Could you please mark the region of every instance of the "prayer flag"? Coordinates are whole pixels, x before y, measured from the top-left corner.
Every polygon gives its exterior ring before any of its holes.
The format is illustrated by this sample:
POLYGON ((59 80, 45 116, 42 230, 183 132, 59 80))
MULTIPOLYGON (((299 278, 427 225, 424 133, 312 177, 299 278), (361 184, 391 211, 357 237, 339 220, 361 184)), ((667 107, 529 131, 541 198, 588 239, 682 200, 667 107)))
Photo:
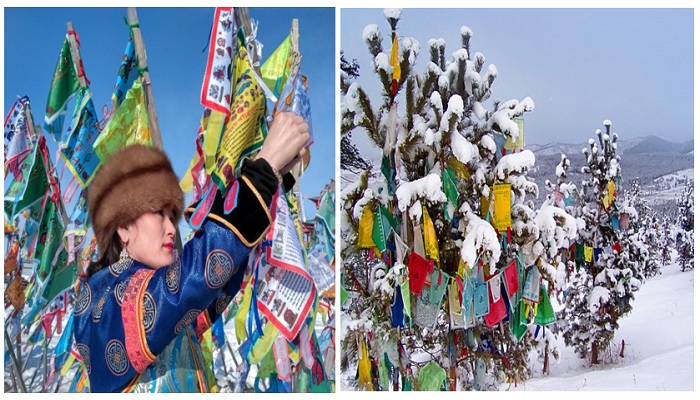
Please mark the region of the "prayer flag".
POLYGON ((136 79, 130 89, 127 91, 126 96, 98 137, 94 141, 91 145, 100 161, 104 161, 111 155, 124 146, 137 143, 151 145, 151 136, 145 100, 145 96, 140 79, 136 79))
POLYGON ((233 89, 231 96, 230 114, 216 151, 216 157, 211 165, 208 150, 208 138, 205 137, 205 164, 207 172, 213 169, 212 178, 222 193, 224 193, 228 185, 234 178, 234 173, 242 164, 242 160, 261 148, 266 132, 267 127, 265 120, 266 100, 262 89, 257 80, 253 77, 254 73, 246 47, 246 39, 241 29, 236 36, 237 43, 234 60, 235 68, 233 79, 233 89))
POLYGON ((492 222, 494 227, 497 231, 504 231, 511 227, 511 184, 498 184, 493 186, 494 199, 494 213, 492 222))
POLYGON ((133 38, 130 38, 126 46, 118 72, 112 95, 113 107, 114 111, 118 108, 124 99, 128 90, 132 87, 139 75, 138 62, 134 47, 133 38))
POLYGON ((321 197, 321 200, 316 215, 316 219, 321 221, 327 228, 330 233, 334 236, 335 230, 335 190, 326 190, 321 197))
POLYGON ((52 135, 57 143, 61 142, 61 134, 69 100, 76 94, 80 86, 80 83, 72 55, 69 41, 67 37, 64 40, 56 67, 54 73, 46 105, 46 112, 44 126, 48 133, 52 135))
POLYGON ((100 134, 97 116, 91 96, 90 90, 86 87, 79 90, 74 115, 78 117, 69 135, 59 146, 61 149, 61 155, 69 169, 84 190, 91 181, 100 165, 101 160, 92 148, 100 134))
POLYGON ((370 207, 366 206, 363 210, 361 218, 359 222, 357 248, 370 248, 375 247, 373 239, 373 235, 374 217, 370 207))
POLYGON ((392 46, 390 60, 390 64, 393 68, 392 77, 392 95, 395 94, 398 88, 398 82, 401 76, 401 68, 398 54, 399 50, 398 41, 398 36, 396 32, 392 32, 392 46))
POLYGON ((28 120, 27 116, 29 100, 27 96, 24 96, 15 102, 6 116, 4 124, 4 167, 17 176, 23 163, 31 152, 32 146, 31 132, 33 128, 28 125, 28 120))
POLYGON ((443 170, 443 190, 447 198, 447 202, 444 208, 444 214, 447 220, 452 220, 455 211, 458 205, 459 195, 456 185, 455 180, 454 172, 449 166, 443 170))
POLYGON ((424 242, 425 247, 426 257, 435 261, 439 263, 439 251, 438 242, 433 224, 428 212, 426 206, 423 206, 423 220, 424 242))
POLYGON ((48 169, 42 148, 46 146, 44 136, 40 136, 38 141, 29 159, 21 167, 22 171, 9 185, 8 189, 5 194, 5 210, 11 218, 12 218, 25 209, 35 204, 36 201, 44 197, 49 189, 49 178, 47 173, 48 169))
POLYGON ((593 259, 593 248, 589 246, 584 246, 584 258, 585 262, 589 262, 590 263, 593 259))
POLYGON ((239 30, 236 24, 235 9, 229 8, 216 7, 215 11, 209 46, 209 50, 204 80, 202 87, 201 98, 202 105, 210 109, 229 115, 231 111, 231 67, 237 68, 234 52, 238 53, 236 34, 239 30))
POLYGON ((281 89, 283 88, 289 75, 290 70, 289 62, 291 51, 291 37, 289 34, 278 46, 270 56, 266 59, 261 68, 262 79, 275 96, 279 97, 281 89))
POLYGON ((366 346, 363 340, 359 345, 359 349, 358 353, 359 357, 358 364, 358 389, 368 391, 372 391, 373 387, 371 375, 371 362, 368 356, 366 346))
POLYGON ((444 369, 439 366, 436 362, 432 360, 421 369, 418 375, 418 381, 417 388, 421 391, 438 391, 442 385, 446 378, 446 373, 444 369))
POLYGON ((504 146, 505 150, 522 150, 524 147, 524 119, 520 118, 513 119, 517 124, 519 132, 517 138, 510 137, 506 138, 504 146))
POLYGON ((420 296, 423 289, 423 287, 426 278, 431 269, 431 262, 425 259, 415 252, 412 252, 409 258, 408 266, 409 276, 410 292, 420 296))

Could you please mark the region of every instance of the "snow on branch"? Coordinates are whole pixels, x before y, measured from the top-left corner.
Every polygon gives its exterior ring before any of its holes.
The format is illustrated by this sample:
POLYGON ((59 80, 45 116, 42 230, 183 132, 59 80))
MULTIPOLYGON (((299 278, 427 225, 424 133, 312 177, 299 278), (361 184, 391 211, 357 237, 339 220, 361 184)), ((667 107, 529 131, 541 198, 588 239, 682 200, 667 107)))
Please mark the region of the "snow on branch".
POLYGON ((515 173, 524 173, 534 166, 535 160, 534 153, 530 150, 525 150, 520 152, 504 155, 499 161, 496 167, 496 176, 499 180, 504 181, 508 175, 515 173))
POLYGON ((482 251, 486 254, 490 255, 490 263, 494 265, 500 257, 501 253, 501 247, 496 232, 491 224, 487 222, 468 210, 468 204, 466 208, 463 205, 460 211, 464 213, 467 223, 465 239, 462 243, 461 254, 462 260, 470 267, 474 266, 478 258, 478 256, 482 251))
POLYGON ((416 198, 422 198, 431 202, 445 202, 448 200, 442 190, 442 181, 439 175, 431 173, 424 177, 414 181, 408 182, 401 182, 396 191, 396 197, 398 201, 399 210, 403 212, 416 198))

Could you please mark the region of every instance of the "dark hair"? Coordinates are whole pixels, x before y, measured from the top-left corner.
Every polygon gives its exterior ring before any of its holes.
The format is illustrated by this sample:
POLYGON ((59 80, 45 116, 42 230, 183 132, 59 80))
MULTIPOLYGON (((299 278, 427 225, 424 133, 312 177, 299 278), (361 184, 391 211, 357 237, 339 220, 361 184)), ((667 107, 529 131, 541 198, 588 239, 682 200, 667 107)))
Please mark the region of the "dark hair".
POLYGON ((103 268, 108 266, 118 261, 119 260, 122 247, 118 233, 115 231, 110 239, 106 248, 99 250, 102 252, 102 256, 96 261, 91 261, 86 270, 86 275, 88 279, 97 272, 103 268))

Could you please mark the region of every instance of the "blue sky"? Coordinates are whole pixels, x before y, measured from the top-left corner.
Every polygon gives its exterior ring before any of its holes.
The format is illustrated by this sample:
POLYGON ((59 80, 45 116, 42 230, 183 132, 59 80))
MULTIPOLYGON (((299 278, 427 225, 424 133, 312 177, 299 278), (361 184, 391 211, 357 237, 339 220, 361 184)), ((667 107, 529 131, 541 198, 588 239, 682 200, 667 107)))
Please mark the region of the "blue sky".
MULTIPOLYGON (((35 123, 43 122, 51 79, 66 32, 66 22, 71 21, 79 36, 81 54, 87 78, 91 81, 94 105, 101 116, 102 105, 111 104, 111 93, 124 49, 129 37, 129 30, 124 21, 126 7, 114 8, 4 8, 4 116, 18 96, 29 95, 35 123)), ((158 118, 165 149, 172 161, 179 177, 184 174, 195 151, 195 135, 204 107, 199 103, 207 56, 207 45, 214 14, 214 7, 200 8, 136 8, 146 51, 158 118)), ((334 176, 335 152, 335 105, 336 91, 335 10, 330 8, 249 8, 250 17, 259 22, 258 39, 263 45, 263 61, 289 33, 293 17, 299 20, 299 44, 302 57, 301 71, 308 77, 315 143, 311 146, 311 163, 300 181, 301 193, 306 196, 316 196, 334 176)), ((307 219, 316 213, 312 202, 304 201, 307 219)), ((56 144, 51 138, 47 138, 50 150, 55 153, 56 144)))
MULTIPOLYGON (((499 70, 490 100, 522 99, 529 95, 535 103, 535 110, 525 115, 525 143, 545 144, 552 142, 581 143, 594 136, 596 129, 604 129, 603 121, 608 118, 621 139, 653 135, 676 142, 692 139, 694 126, 693 9, 414 9, 404 8, 398 26, 399 38, 413 37, 419 41, 421 50, 415 66, 422 74, 428 59, 428 39, 445 38, 447 58, 460 47, 460 28, 465 25, 472 30, 471 51, 483 53, 487 64, 494 64, 499 70)), ((366 24, 377 24, 384 38, 383 46, 390 49, 390 28, 384 17, 382 9, 342 9, 340 17, 340 45, 347 59, 356 59, 360 65, 360 84, 378 100, 377 78, 371 71, 371 59, 361 35, 366 24)))

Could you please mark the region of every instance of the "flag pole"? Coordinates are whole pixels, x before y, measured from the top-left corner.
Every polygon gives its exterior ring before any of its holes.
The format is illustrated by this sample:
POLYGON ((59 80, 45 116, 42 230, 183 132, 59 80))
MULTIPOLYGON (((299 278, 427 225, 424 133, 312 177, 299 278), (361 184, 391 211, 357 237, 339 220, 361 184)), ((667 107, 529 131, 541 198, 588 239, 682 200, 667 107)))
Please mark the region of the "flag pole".
POLYGON ((4 332, 5 340, 7 344, 10 351, 9 352, 14 368, 13 369, 17 378, 16 383, 18 388, 21 393, 26 393, 26 388, 22 376, 21 372, 18 367, 18 362, 15 356, 15 350, 13 346, 9 335, 5 326, 4 332))
MULTIPOLYGON (((303 172, 301 168, 306 167, 301 164, 306 160, 302 160, 293 167, 292 174, 295 180, 293 191, 296 195, 297 206, 300 211, 300 219, 302 224, 306 221, 305 210, 303 204, 303 199, 300 190, 299 178, 303 172)), ((291 40, 291 54, 295 54, 299 55, 299 34, 298 19, 294 18, 292 21, 291 34, 290 32, 291 40)), ((306 246, 306 244, 302 235, 300 239, 306 246)))
MULTIPOLYGON (((163 143, 160 131, 158 119, 156 111, 152 87, 149 73, 145 48, 140 29, 136 8, 132 7, 127 7, 127 17, 129 26, 133 35, 134 46, 138 61, 138 68, 142 78, 142 86, 144 89, 144 94, 149 124, 149 128, 153 145, 160 150, 164 151, 163 143)), ((175 242, 178 253, 182 253, 182 239, 178 225, 176 223, 175 228, 176 239, 175 242)))
POLYGON ((82 66, 82 62, 78 48, 78 45, 75 37, 75 33, 72 22, 68 21, 67 24, 68 34, 68 38, 70 45, 70 49, 73 60, 74 66, 78 76, 80 87, 82 88, 87 86, 87 82, 84 74, 81 67, 82 66))

